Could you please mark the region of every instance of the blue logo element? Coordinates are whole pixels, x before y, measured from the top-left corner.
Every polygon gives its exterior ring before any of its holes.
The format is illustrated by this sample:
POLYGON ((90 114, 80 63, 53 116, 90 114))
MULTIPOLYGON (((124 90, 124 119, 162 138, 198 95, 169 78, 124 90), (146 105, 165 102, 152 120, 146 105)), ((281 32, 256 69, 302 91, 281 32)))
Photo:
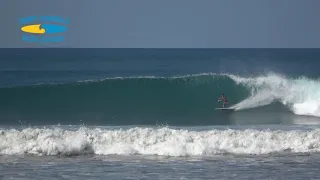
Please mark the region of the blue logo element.
POLYGON ((20 21, 21 26, 22 24, 21 31, 25 33, 24 34, 22 39, 26 42, 38 42, 42 43, 55 42, 61 42, 64 40, 64 36, 60 35, 68 29, 65 25, 69 24, 69 19, 65 19, 61 17, 57 16, 41 16, 39 17, 35 16, 31 16, 29 17, 21 18, 20 21))
POLYGON ((48 34, 59 33, 64 32, 68 29, 64 26, 57 25, 51 24, 43 24, 41 27, 45 29, 45 33, 48 34))

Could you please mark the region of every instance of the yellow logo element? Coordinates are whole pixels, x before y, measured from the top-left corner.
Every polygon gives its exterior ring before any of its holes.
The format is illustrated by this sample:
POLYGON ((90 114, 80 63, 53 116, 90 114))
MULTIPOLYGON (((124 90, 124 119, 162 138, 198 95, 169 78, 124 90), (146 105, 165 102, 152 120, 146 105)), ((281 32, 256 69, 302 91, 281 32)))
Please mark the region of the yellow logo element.
POLYGON ((44 34, 45 33, 45 29, 44 28, 40 28, 41 24, 33 24, 35 25, 31 25, 23 26, 21 29, 22 31, 28 33, 40 34, 44 34))

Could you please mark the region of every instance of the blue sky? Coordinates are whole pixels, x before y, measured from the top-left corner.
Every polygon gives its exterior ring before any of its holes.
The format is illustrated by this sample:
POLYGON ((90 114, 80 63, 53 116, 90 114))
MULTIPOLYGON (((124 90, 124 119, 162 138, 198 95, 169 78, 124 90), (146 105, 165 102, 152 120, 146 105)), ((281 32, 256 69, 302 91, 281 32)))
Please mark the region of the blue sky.
POLYGON ((90 47, 113 48, 316 48, 320 47, 320 0, 315 0, 196 0, 94 0, 90 1, 78 0, 65 1, 61 0, 50 1, 34 0, 27 1, 11 0, 3 0, 0 9, 0 21, 5 25, 0 36, 0 47, 90 47), (54 15, 70 18, 69 30, 65 33, 65 42, 53 45, 44 45, 24 43, 21 39, 22 33, 20 29, 19 18, 33 15, 37 16, 54 15))

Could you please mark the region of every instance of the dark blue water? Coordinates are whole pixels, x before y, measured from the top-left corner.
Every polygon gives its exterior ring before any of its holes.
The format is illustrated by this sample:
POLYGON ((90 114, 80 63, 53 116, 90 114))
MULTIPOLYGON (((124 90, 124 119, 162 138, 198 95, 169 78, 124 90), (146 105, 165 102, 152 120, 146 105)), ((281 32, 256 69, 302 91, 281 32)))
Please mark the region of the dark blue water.
POLYGON ((271 71, 292 76, 298 76, 319 77, 319 71, 318 69, 320 53, 320 49, 2 49, 0 57, 0 87, 31 85, 45 83, 64 83, 82 80, 92 80, 103 79, 109 77, 152 76, 169 76, 186 75, 204 73, 227 73, 241 75, 245 75, 266 73, 271 71))

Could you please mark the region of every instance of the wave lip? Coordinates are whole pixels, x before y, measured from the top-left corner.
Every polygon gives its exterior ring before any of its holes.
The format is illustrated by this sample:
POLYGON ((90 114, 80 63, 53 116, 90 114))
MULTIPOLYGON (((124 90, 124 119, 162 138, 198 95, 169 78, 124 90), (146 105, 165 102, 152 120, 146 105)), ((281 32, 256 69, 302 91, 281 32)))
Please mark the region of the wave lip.
POLYGON ((82 155, 86 154, 109 155, 130 155, 134 154, 149 155, 174 156, 212 156, 218 154, 249 154, 256 155, 274 153, 290 152, 295 153, 305 153, 320 152, 320 129, 316 129, 311 131, 300 131, 296 130, 288 131, 255 130, 251 129, 243 130, 221 130, 199 131, 178 130, 167 128, 133 128, 125 130, 120 129, 116 130, 111 130, 80 128, 77 131, 65 130, 59 128, 47 129, 42 129, 28 128, 20 131, 15 129, 7 130, 1 130, 0 135, 0 155, 7 155, 25 154, 42 155, 82 155))

